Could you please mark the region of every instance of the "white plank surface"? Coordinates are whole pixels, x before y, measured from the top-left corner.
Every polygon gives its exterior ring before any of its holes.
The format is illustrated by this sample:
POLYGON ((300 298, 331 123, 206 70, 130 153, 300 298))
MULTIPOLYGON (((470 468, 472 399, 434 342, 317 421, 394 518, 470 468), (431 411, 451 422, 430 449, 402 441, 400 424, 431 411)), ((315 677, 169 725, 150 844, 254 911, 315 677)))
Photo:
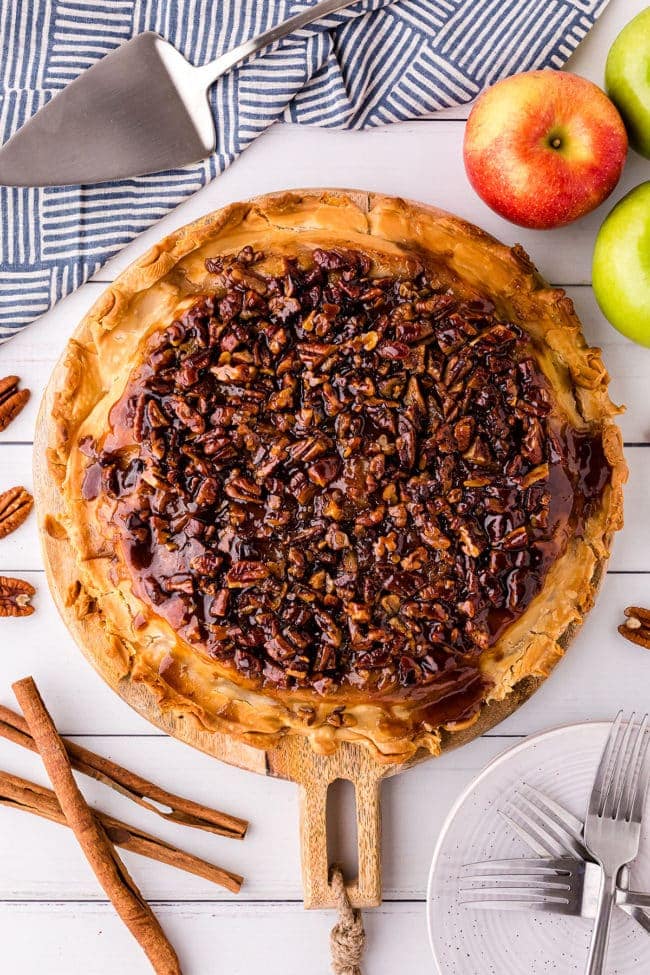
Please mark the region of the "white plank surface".
MULTIPOLYGON (((333 912, 304 912, 298 904, 240 904, 235 911, 216 903, 189 904, 180 902, 153 907, 176 946, 186 975, 259 975, 324 975, 330 968, 324 960, 328 954, 328 931, 335 920, 333 912)), ((19 972, 53 975, 103 975, 123 972, 129 975, 148 975, 152 970, 108 905, 91 903, 22 904, 0 904, 0 936, 8 973, 20 960, 19 972), (11 944, 13 956, 6 955, 11 944)), ((423 910, 419 903, 387 904, 364 917, 369 941, 365 959, 365 972, 416 975, 432 971, 423 910)))
MULTIPOLYGON (((227 173, 130 246, 86 286, 0 351, 0 375, 19 374, 34 393, 28 408, 0 437, 0 491, 16 483, 31 484, 31 441, 39 396, 71 330, 116 273, 164 233, 232 200, 291 186, 325 185, 362 187, 416 198, 448 208, 481 225, 507 242, 521 241, 550 281, 568 287, 591 343, 601 345, 612 377, 612 396, 629 407, 621 420, 632 475, 626 494, 626 528, 619 538, 598 604, 565 659, 537 695, 489 736, 388 782, 383 786, 385 907, 366 916, 369 939, 366 970, 376 975, 401 971, 414 975, 431 970, 422 902, 431 852, 444 817, 463 786, 492 758, 523 735, 560 723, 610 716, 617 708, 647 707, 650 655, 622 640, 615 631, 625 604, 650 602, 650 351, 637 348, 613 331, 600 314, 589 286, 593 235, 612 202, 649 175, 648 162, 632 155, 614 198, 587 219, 557 232, 535 233, 511 226, 489 211, 469 187, 461 164, 464 109, 456 109, 431 120, 358 134, 276 127, 260 139, 227 173)), ((10 682, 30 672, 36 676, 60 728, 92 747, 180 792, 252 819, 250 835, 242 844, 162 822, 93 782, 81 781, 92 803, 247 876, 239 897, 129 854, 128 865, 176 943, 187 975, 274 973, 325 972, 331 915, 301 910, 296 788, 221 765, 160 734, 111 693, 81 656, 59 619, 46 588, 34 518, 0 544, 0 572, 18 573, 38 587, 33 618, 0 621, 0 701, 13 706, 10 682)), ((4 969, 52 975, 80 971, 95 975, 148 972, 148 965, 110 909, 71 836, 62 828, 0 807, 0 939, 4 969)), ((646 4, 643 0, 612 0, 602 19, 573 59, 571 68, 600 84, 607 50, 620 27, 646 4)), ((0 767, 46 784, 38 759, 0 740, 0 767)), ((349 802, 332 808, 339 856, 350 863, 352 836, 349 802)))

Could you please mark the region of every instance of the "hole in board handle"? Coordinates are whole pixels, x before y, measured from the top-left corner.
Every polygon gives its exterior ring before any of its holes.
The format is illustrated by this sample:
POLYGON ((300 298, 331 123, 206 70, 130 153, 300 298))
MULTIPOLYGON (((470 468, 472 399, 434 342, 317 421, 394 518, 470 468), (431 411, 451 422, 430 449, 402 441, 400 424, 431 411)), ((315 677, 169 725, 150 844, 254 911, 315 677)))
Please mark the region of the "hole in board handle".
POLYGON ((327 837, 327 853, 329 866, 337 863, 341 866, 347 884, 354 883, 358 876, 358 848, 356 794, 355 786, 350 780, 336 779, 329 786, 326 805, 327 837))

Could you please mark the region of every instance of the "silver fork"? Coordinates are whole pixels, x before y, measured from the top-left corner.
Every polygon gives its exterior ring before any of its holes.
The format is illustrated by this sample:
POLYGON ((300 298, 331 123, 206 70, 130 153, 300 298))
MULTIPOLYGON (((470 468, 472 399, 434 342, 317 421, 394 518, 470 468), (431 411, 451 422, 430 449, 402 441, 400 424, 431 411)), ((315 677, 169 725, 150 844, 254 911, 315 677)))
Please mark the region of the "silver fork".
MULTIPOLYGON (((485 861, 467 865, 459 889, 461 904, 481 909, 526 910, 596 918, 602 872, 599 865, 591 861, 578 860, 572 857, 528 859, 524 858, 485 861)), ((616 893, 616 903, 626 909, 633 906, 650 907, 650 894, 618 889, 616 893)))
MULTIPOLYGON (((510 803, 507 811, 499 810, 500 814, 509 826, 539 858, 563 858, 569 855, 581 860, 592 860, 583 842, 583 823, 560 804, 533 786, 526 784, 524 789, 517 792, 515 800, 510 803)), ((616 903, 650 934, 650 915, 632 900, 619 895, 629 890, 629 872, 626 865, 621 871, 618 880, 619 893, 616 903)), ((595 871, 587 871, 588 874, 600 876, 600 868, 595 864, 595 871)))
POLYGON ((592 791, 585 823, 584 842, 587 849, 602 869, 602 874, 597 911, 585 975, 602 975, 608 944, 612 909, 616 901, 617 877, 621 867, 631 862, 638 854, 643 808, 650 772, 647 761, 648 737, 648 715, 644 716, 639 726, 633 725, 634 715, 625 723, 620 712, 613 725, 601 758, 592 791))
POLYGON ((570 857, 537 859, 511 859, 480 862, 467 865, 459 888, 460 902, 463 906, 481 909, 526 910, 582 916, 595 917, 599 891, 600 869, 596 864, 570 857))

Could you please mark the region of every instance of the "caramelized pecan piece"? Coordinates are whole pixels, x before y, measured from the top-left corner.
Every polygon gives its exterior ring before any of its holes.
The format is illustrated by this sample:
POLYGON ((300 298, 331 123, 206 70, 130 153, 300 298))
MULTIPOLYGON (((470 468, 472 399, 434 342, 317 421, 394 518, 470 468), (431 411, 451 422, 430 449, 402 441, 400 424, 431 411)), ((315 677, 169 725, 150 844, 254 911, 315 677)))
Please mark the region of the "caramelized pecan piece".
POLYGON ((250 586, 254 586, 265 579, 270 575, 270 568, 266 565, 260 562, 248 560, 242 560, 233 564, 226 576, 228 588, 241 588, 250 586))

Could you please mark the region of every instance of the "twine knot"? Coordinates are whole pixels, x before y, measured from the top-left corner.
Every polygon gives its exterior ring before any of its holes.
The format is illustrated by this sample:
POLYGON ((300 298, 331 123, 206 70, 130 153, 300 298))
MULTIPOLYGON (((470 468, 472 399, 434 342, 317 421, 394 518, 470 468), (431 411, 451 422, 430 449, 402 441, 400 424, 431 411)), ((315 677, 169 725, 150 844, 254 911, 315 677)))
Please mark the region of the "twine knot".
POLYGON ((331 959, 333 975, 361 975, 360 965, 364 950, 366 937, 360 910, 352 909, 341 870, 339 866, 333 866, 331 877, 331 884, 339 913, 339 918, 332 930, 330 936, 331 959))

